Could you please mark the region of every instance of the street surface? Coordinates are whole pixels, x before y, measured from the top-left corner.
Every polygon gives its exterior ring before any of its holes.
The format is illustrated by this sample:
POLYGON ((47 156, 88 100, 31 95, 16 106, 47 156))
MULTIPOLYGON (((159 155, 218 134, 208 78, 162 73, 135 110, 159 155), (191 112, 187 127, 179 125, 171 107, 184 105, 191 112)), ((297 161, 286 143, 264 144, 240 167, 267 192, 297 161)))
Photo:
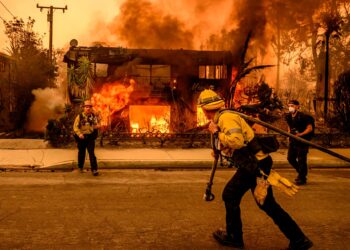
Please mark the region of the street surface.
MULTIPOLYGON (((65 172, 0 172, 0 249, 175 249, 230 249, 219 245, 211 236, 213 231, 224 226, 224 204, 221 199, 221 193, 224 186, 233 174, 234 170, 220 168, 214 181, 213 192, 217 197, 213 202, 204 202, 202 197, 211 171, 165 171, 143 170, 102 170, 100 176, 94 178, 91 173, 65 172)), ((350 249, 350 169, 312 169, 309 173, 309 183, 292 199, 274 189, 275 197, 297 222, 314 243, 313 249, 350 249)), ((241 204, 245 245, 247 249, 282 249, 288 247, 288 241, 269 218, 256 206, 250 191, 244 197, 241 204)), ((291 170, 277 170, 282 175, 294 181, 295 173, 291 170)))

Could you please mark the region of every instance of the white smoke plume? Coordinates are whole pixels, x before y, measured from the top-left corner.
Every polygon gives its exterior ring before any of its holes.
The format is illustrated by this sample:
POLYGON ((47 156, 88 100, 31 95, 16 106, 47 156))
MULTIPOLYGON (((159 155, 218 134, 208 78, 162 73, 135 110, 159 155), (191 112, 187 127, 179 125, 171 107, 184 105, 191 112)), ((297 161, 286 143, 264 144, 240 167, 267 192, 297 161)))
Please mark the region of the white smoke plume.
POLYGON ((35 132, 44 132, 47 124, 48 119, 56 119, 62 116, 64 112, 65 99, 63 94, 61 90, 57 88, 46 88, 44 89, 36 89, 32 91, 33 95, 35 96, 35 100, 32 105, 30 109, 28 114, 28 118, 26 126, 26 131, 35 132))

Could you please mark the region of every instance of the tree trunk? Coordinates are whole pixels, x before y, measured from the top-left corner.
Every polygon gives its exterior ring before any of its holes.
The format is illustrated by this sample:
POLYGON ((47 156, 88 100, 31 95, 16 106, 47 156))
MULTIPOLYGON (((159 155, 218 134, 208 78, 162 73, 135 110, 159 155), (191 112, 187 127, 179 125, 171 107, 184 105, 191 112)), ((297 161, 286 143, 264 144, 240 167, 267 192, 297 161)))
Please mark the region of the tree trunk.
MULTIPOLYGON (((280 67, 281 49, 281 40, 280 42, 281 29, 278 21, 277 26, 277 68, 276 83, 275 87, 276 91, 278 91, 280 86, 279 87, 280 79, 280 67)), ((279 21, 279 17, 278 15, 278 19, 279 21)))
POLYGON ((323 68, 325 65, 323 61, 324 61, 324 48, 322 44, 320 50, 319 54, 317 54, 317 43, 316 45, 318 33, 317 32, 317 28, 316 28, 314 23, 313 22, 312 17, 310 17, 310 28, 312 36, 311 37, 311 44, 314 66, 315 66, 316 82, 314 105, 316 119, 322 116, 323 110, 322 111, 322 106, 324 98, 324 72, 323 68))
POLYGON ((330 37, 327 33, 326 36, 326 50, 325 67, 325 77, 324 100, 324 118, 326 122, 328 110, 328 90, 329 82, 328 84, 329 78, 329 37, 330 37))

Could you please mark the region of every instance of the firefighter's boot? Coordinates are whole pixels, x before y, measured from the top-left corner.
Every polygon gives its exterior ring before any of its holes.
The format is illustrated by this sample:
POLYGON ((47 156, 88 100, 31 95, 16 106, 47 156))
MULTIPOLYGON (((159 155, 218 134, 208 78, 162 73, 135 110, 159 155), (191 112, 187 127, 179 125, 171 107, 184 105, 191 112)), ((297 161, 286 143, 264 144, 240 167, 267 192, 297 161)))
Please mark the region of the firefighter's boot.
POLYGON ((213 233, 213 237, 221 244, 226 246, 235 247, 233 248, 243 249, 244 247, 244 245, 242 235, 236 236, 231 235, 233 234, 227 234, 226 230, 219 229, 213 233))

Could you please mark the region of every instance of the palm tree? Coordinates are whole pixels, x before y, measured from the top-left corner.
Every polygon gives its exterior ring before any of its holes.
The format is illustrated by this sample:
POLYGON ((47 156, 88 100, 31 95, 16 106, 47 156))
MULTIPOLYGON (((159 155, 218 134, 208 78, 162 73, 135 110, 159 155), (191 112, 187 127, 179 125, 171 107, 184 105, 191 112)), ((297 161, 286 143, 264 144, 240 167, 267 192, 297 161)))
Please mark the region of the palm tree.
POLYGON ((78 59, 78 67, 76 68, 72 65, 68 70, 68 81, 70 93, 73 98, 82 100, 89 99, 91 96, 92 91, 93 87, 93 76, 92 72, 91 63, 87 57, 82 57, 78 59))
POLYGON ((245 60, 246 54, 248 49, 250 40, 252 33, 253 32, 249 32, 244 45, 243 49, 238 66, 237 67, 237 72, 230 84, 229 89, 228 98, 227 96, 226 101, 227 107, 231 108, 233 104, 232 101, 236 87, 237 83, 242 79, 251 73, 251 72, 274 66, 275 65, 261 65, 250 67, 250 64, 253 62, 254 58, 250 58, 246 63, 245 60))
POLYGON ((325 38, 326 53, 325 64, 325 81, 324 102, 324 118, 326 121, 328 109, 328 102, 329 70, 329 42, 331 37, 335 38, 339 38, 341 34, 341 26, 343 21, 342 20, 339 14, 340 13, 324 13, 322 17, 322 23, 325 30, 324 34, 325 38))

